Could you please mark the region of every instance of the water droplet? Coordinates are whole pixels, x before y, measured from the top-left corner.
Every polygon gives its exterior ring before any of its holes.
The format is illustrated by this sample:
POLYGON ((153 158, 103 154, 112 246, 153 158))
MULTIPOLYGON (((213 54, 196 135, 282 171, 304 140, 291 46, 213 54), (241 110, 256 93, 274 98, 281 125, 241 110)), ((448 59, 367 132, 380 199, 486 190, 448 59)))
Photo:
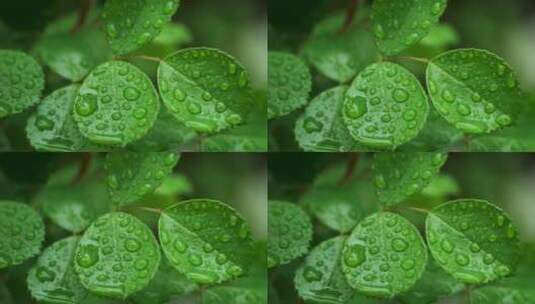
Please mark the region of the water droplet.
POLYGON ((106 30, 109 37, 114 38, 116 38, 118 35, 116 27, 114 24, 111 23, 106 26, 106 30))
POLYGON ((236 64, 230 63, 228 66, 230 76, 231 75, 232 75, 236 74, 237 70, 237 68, 236 64))
POLYGON ((377 175, 375 179, 375 185, 380 189, 385 189, 386 187, 386 183, 383 175, 381 174, 379 175, 377 175))
POLYGON ((176 100, 180 102, 184 101, 186 99, 186 95, 181 89, 177 88, 173 91, 173 95, 176 100))
POLYGON ((401 266, 404 270, 410 270, 414 268, 415 267, 415 263, 414 259, 410 258, 409 258, 402 261, 401 266))
POLYGON ((409 98, 409 94, 406 90, 398 88, 394 90, 392 97, 393 97, 395 101, 400 102, 404 102, 408 100, 409 98))
POLYGON ((190 102, 187 107, 188 111, 190 114, 197 115, 201 113, 201 107, 200 105, 196 103, 190 102))
POLYGON ((407 121, 414 121, 414 120, 416 116, 416 112, 413 110, 408 110, 403 113, 403 119, 407 121))
POLYGON ((366 250, 364 246, 360 245, 356 244, 358 245, 352 245, 345 250, 344 255, 344 263, 348 266, 353 268, 357 267, 363 263, 366 259, 366 250))
POLYGON ((492 264, 493 263, 495 259, 494 258, 491 254, 487 253, 483 258, 483 262, 488 265, 492 264))
POLYGON ((498 116, 496 120, 499 125, 503 127, 508 126, 511 124, 512 120, 510 116, 505 114, 501 114, 503 115, 498 116))
POLYGON ((319 121, 317 120, 313 117, 306 117, 304 121, 304 128, 306 132, 310 134, 313 133, 320 132, 323 128, 323 124, 319 121))
POLYGON ((179 252, 180 253, 185 253, 188 247, 186 243, 185 243, 179 239, 176 239, 174 246, 175 250, 179 252))
POLYGON ((239 87, 242 88, 247 86, 248 82, 247 74, 243 71, 240 74, 238 82, 239 87))
POLYGON ((77 101, 75 107, 76 113, 81 116, 87 117, 94 113, 97 109, 97 99, 96 95, 90 94, 86 94, 77 99, 77 101))
POLYGON ((453 245, 449 240, 445 239, 441 242, 441 247, 445 252, 449 253, 453 252, 454 245, 453 247, 453 245))
POLYGON ((497 219, 497 223, 498 227, 502 227, 503 226, 505 221, 505 217, 502 215, 498 215, 497 219))
POLYGON ((465 266, 469 264, 469 257, 467 255, 460 253, 456 255, 455 258, 456 263, 461 266, 465 266))
POLYGON ((348 95, 345 100, 344 103, 344 111, 346 115, 350 118, 355 119, 357 119, 364 115, 367 111, 366 100, 365 98, 361 96, 355 97, 348 95))
POLYGON ((35 126, 41 131, 49 131, 53 129, 54 127, 54 122, 46 117, 46 116, 41 115, 37 115, 35 122, 35 126))
POLYGON ((202 265, 203 261, 201 257, 202 256, 200 256, 196 254, 190 254, 188 258, 189 263, 193 266, 198 266, 202 265))
POLYGON ((39 266, 36 270, 36 276, 38 280, 42 283, 51 282, 55 280, 56 275, 54 272, 47 268, 42 266, 39 266))
POLYGON ((226 255, 222 254, 218 254, 216 258, 216 263, 220 265, 222 265, 226 263, 227 262, 227 258, 226 255))
POLYGON ((145 118, 147 114, 147 110, 143 108, 139 108, 134 111, 134 117, 137 119, 141 119, 145 118))
POLYGON ((147 260, 145 259, 140 259, 135 262, 134 267, 138 270, 144 270, 148 268, 148 264, 149 264, 147 260))
POLYGON ((484 108, 485 112, 485 113, 490 114, 494 113, 496 109, 495 110, 495 106, 491 103, 487 103, 484 108))
POLYGON ((480 102, 481 101, 481 97, 480 94, 476 93, 473 93, 471 97, 472 101, 476 103, 480 102))
POLYGON ((397 238, 393 239, 391 244, 394 251, 400 252, 405 251, 408 247, 408 243, 404 240, 400 238, 397 238))
POLYGON ((139 90, 133 87, 128 87, 123 90, 123 96, 126 100, 130 101, 134 101, 138 99, 141 93, 139 90))
POLYGON ((383 27, 379 24, 377 24, 374 28, 374 33, 377 38, 382 40, 383 39, 386 37, 383 27))
POLYGON ((99 258, 98 247, 94 245, 89 244, 87 245, 82 245, 81 247, 77 253, 76 260, 78 264, 79 265, 84 268, 88 268, 92 266, 98 262, 99 258))
POLYGON ((138 251, 141 247, 141 246, 140 242, 134 239, 127 239, 125 242, 125 246, 126 250, 130 252, 134 252, 138 251))
POLYGON ((463 104, 459 104, 457 107, 457 111, 460 115, 465 116, 466 116, 470 115, 471 111, 469 107, 467 105, 463 104))
POLYGON ((304 268, 303 275, 306 281, 310 282, 319 281, 322 279, 322 273, 313 267, 307 266, 304 268))
POLYGON ((202 97, 203 100, 206 101, 211 101, 213 99, 212 95, 208 92, 203 92, 202 97))
POLYGON ((453 103, 455 101, 456 97, 447 89, 442 92, 442 97, 446 102, 453 103))

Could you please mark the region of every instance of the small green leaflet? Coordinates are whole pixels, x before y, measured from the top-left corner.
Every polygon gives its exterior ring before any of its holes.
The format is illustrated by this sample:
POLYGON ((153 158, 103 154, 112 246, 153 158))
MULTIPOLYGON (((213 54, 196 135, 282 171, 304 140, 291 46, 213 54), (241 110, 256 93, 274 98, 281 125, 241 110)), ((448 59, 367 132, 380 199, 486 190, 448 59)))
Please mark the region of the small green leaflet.
POLYGON ((161 256, 158 244, 149 227, 136 218, 128 214, 120 212, 114 212, 105 215, 97 219, 85 232, 80 240, 76 250, 75 263, 75 268, 83 285, 93 293, 104 296, 124 299, 129 295, 146 287, 154 276, 158 268, 161 256))
POLYGON ((0 270, 9 266, 20 264, 27 259, 37 255, 41 249, 41 245, 44 239, 44 224, 41 218, 33 208, 21 203, 9 201, 0 201, 0 247, 2 250, 0 253, 0 270))
POLYGON ((26 132, 32 146, 39 150, 65 152, 72 152, 89 149, 96 149, 96 145, 94 145, 80 133, 72 115, 73 104, 78 92, 80 85, 74 84, 59 89, 53 92, 49 95, 38 105, 37 110, 27 121, 26 132))
POLYGON ((200 284, 216 284, 233 279, 245 274, 251 261, 253 252, 253 243, 249 226, 235 210, 219 201, 204 199, 195 199, 177 203, 168 207, 163 211, 159 221, 159 235, 163 250, 172 265, 189 279, 200 284))
POLYGON ((238 304, 263 303, 267 303, 267 298, 263 295, 264 291, 262 290, 259 291, 251 288, 230 286, 218 286, 206 290, 205 294, 203 296, 202 304, 225 304, 229 303, 238 304))
POLYGON ((329 17, 317 24, 312 34, 303 49, 303 54, 307 60, 323 74, 329 78, 338 82, 343 83, 347 82, 354 78, 364 67, 374 62, 377 58, 377 50, 373 35, 367 31, 357 26, 350 27, 347 31, 341 33, 337 32, 343 27, 345 17, 342 13, 329 17))
POLYGON ((179 160, 179 154, 172 152, 145 152, 141 153, 131 152, 112 152, 107 154, 105 165, 107 173, 107 181, 110 197, 114 202, 121 206, 130 204, 140 199, 146 195, 153 193, 156 188, 161 185, 165 178, 169 176, 179 160))
POLYGON ((44 75, 42 70, 38 63, 30 56, 19 51, 4 50, 0 50, 0 70, 3 76, 0 79, 0 118, 21 112, 39 102, 44 86, 44 75))
POLYGON ((308 254, 304 263, 297 271, 294 279, 296 288, 300 297, 306 301, 310 301, 314 303, 346 303, 352 296, 354 291, 347 282, 341 268, 341 262, 342 251, 346 238, 345 236, 340 236, 327 240, 321 243, 308 254))
POLYGON ((268 80, 269 84, 268 97, 268 118, 270 119, 286 115, 295 110, 303 106, 307 103, 312 86, 311 74, 308 68, 301 59, 289 53, 279 52, 269 52, 268 57, 268 80))
POLYGON ((346 93, 343 110, 344 121, 354 139, 366 146, 378 149, 392 149, 413 139, 418 134, 425 124, 429 110, 426 94, 418 79, 406 69, 399 65, 387 62, 382 62, 369 66, 357 76, 346 93))
POLYGON ((421 236, 416 227, 404 218, 396 214, 384 212, 371 215, 358 224, 346 241, 342 253, 342 269, 349 284, 359 293, 373 297, 390 298, 402 292, 409 290, 418 280, 424 271, 427 263, 427 249, 421 236))
POLYGON ((485 50, 469 49, 459 49, 444 53, 432 59, 427 68, 426 74, 428 90, 434 105, 442 116, 450 123, 460 130, 467 133, 488 133, 512 124, 520 109, 520 104, 523 100, 515 74, 503 59, 485 50))
POLYGON ((165 24, 169 22, 180 4, 180 0, 153 0, 149 1, 141 0, 107 0, 104 6, 102 17, 110 46, 115 54, 121 55, 129 53, 138 49, 151 42, 160 32, 165 24))
POLYGON ((183 123, 189 128, 202 133, 214 133, 235 126, 244 122, 252 104, 252 93, 249 86, 249 75, 238 61, 229 55, 219 50, 207 48, 190 48, 176 52, 162 60, 158 69, 158 83, 164 104, 179 121, 183 123))
POLYGON ((346 86, 339 86, 321 93, 310 102, 305 111, 299 118, 296 123, 295 130, 295 137, 301 147, 306 151, 329 152, 341 152, 352 151, 357 145, 353 139, 344 123, 342 115, 342 110, 345 93, 348 87, 346 86))
POLYGON ((43 251, 37 262, 30 270, 27 280, 28 286, 33 298, 48 303, 80 303, 87 297, 87 292, 80 282, 73 263, 75 250, 79 240, 79 236, 72 236, 61 240, 54 243, 43 251))
POLYGON ((418 192, 427 186, 437 174, 447 159, 447 154, 443 153, 419 152, 399 152, 393 153, 381 152, 375 154, 373 165, 374 177, 378 200, 384 205, 388 206, 400 203, 410 196, 418 192))
POLYGON ((372 6, 372 24, 378 47, 381 52, 385 55, 395 55, 424 38, 429 32, 431 28, 437 24, 446 7, 446 0, 375 0, 372 6))
POLYGON ((263 152, 268 150, 267 146, 268 144, 266 136, 266 130, 265 119, 259 123, 243 125, 223 133, 214 135, 202 140, 200 150, 203 152, 263 152))
MULTIPOLYGON (((533 275, 527 277, 521 276, 516 276, 502 279, 493 284, 479 287, 473 290, 470 294, 470 304, 529 304, 534 302, 535 298, 535 291, 533 288, 533 275)), ((532 272, 532 268, 530 268, 530 272, 532 272)))
POLYGON ((312 238, 312 225, 310 217, 299 207, 292 203, 277 201, 270 201, 268 204, 268 231, 269 235, 268 240, 268 266, 269 268, 288 263, 294 259, 303 255, 309 250, 309 245, 312 238))
POLYGON ((502 210, 486 201, 473 199, 462 199, 445 203, 433 209, 429 214, 426 220, 426 230, 429 247, 434 258, 444 270, 460 281, 470 284, 481 284, 504 277, 512 273, 518 260, 520 249, 517 229, 502 210))
POLYGON ((82 134, 93 142, 109 146, 123 146, 146 135, 156 120, 160 108, 157 92, 148 76, 131 64, 120 61, 110 61, 95 68, 84 81, 76 98, 73 111, 74 118, 82 134))

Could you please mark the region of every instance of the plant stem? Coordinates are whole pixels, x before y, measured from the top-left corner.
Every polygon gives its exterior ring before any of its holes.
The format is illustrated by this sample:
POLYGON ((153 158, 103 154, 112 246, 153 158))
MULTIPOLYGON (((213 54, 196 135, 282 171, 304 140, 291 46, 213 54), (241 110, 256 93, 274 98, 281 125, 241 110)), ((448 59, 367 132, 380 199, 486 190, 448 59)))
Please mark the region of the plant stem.
POLYGON ((417 212, 426 213, 426 214, 430 212, 429 210, 419 208, 413 207, 407 207, 408 210, 416 211, 417 212))
POLYGON ((88 15, 92 6, 92 0, 79 0, 79 7, 77 19, 75 24, 71 30, 71 34, 77 32, 85 23, 88 15))
POLYGON ((342 185, 351 179, 353 175, 359 159, 359 154, 357 153, 351 153, 349 159, 347 163, 346 170, 344 175, 338 182, 338 186, 342 185))
POLYGON ((77 174, 73 179, 71 182, 71 185, 74 185, 80 182, 88 172, 92 159, 92 154, 87 152, 82 154, 82 158, 80 162, 77 174))
POLYGON ((130 58, 135 58, 147 60, 152 61, 159 62, 163 60, 157 57, 154 57, 142 55, 137 55, 130 58))
POLYGON ((157 213, 159 214, 163 211, 160 209, 156 208, 144 207, 140 206, 138 207, 134 207, 141 210, 157 213))
POLYGON ((343 25, 339 31, 339 33, 343 33, 347 31, 349 29, 353 22, 355 15, 356 10, 359 2, 359 0, 348 0, 348 7, 347 5, 345 20, 343 25))
POLYGON ((391 56, 393 57, 388 57, 388 59, 393 60, 409 60, 423 63, 428 64, 430 63, 430 60, 426 58, 417 57, 407 56, 391 56))

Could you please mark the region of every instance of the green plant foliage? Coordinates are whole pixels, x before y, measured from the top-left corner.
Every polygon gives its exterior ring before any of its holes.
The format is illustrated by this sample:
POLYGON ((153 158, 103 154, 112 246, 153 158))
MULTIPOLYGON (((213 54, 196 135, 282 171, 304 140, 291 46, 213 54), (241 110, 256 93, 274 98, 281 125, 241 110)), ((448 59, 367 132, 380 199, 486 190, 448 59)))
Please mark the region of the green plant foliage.
POLYGON ((379 0, 373 2, 372 11, 373 30, 376 38, 378 47, 381 52, 386 55, 395 55, 424 38, 429 32, 432 27, 436 24, 446 8, 446 0, 427 0, 423 1, 413 0, 379 0))
POLYGON ((518 81, 512 70, 503 59, 485 50, 469 49, 459 49, 442 54, 430 61, 426 73, 428 89, 433 103, 441 115, 458 129, 467 133, 488 133, 512 124, 519 111, 520 104, 522 99, 518 81))
POLYGON ((310 242, 312 238, 312 226, 310 218, 302 209, 295 205, 287 202, 277 201, 270 201, 268 204, 269 208, 268 219, 268 229, 269 233, 268 244, 268 255, 267 260, 269 268, 285 264, 303 255, 308 252, 310 242))
POLYGON ((253 245, 249 226, 237 212, 228 206, 218 201, 202 199, 195 199, 178 203, 170 206, 163 211, 159 221, 159 234, 163 250, 172 265, 189 279, 200 284, 214 284, 223 282, 243 275, 247 270, 251 261, 253 245))
POLYGON ((161 256, 159 246, 150 228, 134 216, 124 213, 116 212, 107 214, 97 219, 84 233, 77 246, 75 260, 75 268, 83 285, 92 292, 100 295, 117 298, 125 298, 129 295, 146 287, 157 271, 161 256))
POLYGON ((101 65, 92 71, 80 88, 73 107, 74 118, 82 134, 95 143, 112 146, 123 146, 144 136, 154 124, 159 111, 159 103, 157 93, 150 79, 136 67, 128 63, 119 61, 112 61, 101 65))
POLYGON ((107 0, 101 17, 104 21, 107 37, 111 47, 115 54, 121 55, 129 53, 138 49, 152 41, 160 32, 165 24, 170 21, 179 6, 180 0, 158 0, 149 2, 141 0, 107 0))
POLYGON ((0 201, 0 239, 2 251, 0 253, 0 269, 19 264, 36 255, 40 252, 41 246, 44 239, 44 226, 43 221, 34 209, 24 204, 11 201, 0 201))
POLYGON ((107 155, 105 166, 108 174, 107 181, 111 199, 119 205, 126 205, 136 201, 148 194, 152 193, 164 180, 172 171, 179 159, 179 155, 172 152, 146 152, 142 153, 128 152, 115 152, 107 155))
POLYGON ((346 93, 346 98, 344 102, 343 113, 344 120, 353 138, 363 145, 378 149, 392 149, 413 139, 423 127, 429 111, 426 95, 420 83, 409 71, 398 65, 384 62, 369 66, 358 75, 346 93))
POLYGON ((274 118, 286 115, 303 106, 308 102, 309 94, 311 90, 311 77, 309 69, 301 59, 289 53, 271 51, 268 56, 268 79, 269 83, 268 100, 268 118, 274 118))
POLYGON ((0 118, 21 112, 26 109, 38 103, 44 88, 44 77, 42 69, 33 58, 19 51, 4 50, 0 50, 0 69, 2 72, 2 77, 0 77, 0 118))
POLYGON ((342 253, 342 269, 350 285, 362 294, 372 296, 388 298, 407 290, 413 286, 423 273, 427 262, 427 250, 422 238, 417 229, 407 220, 396 214, 385 212, 373 214, 362 221, 352 232, 346 241, 342 253))
POLYGON ((373 165, 376 190, 378 199, 382 204, 387 206, 397 204, 403 201, 408 197, 420 191, 429 185, 446 161, 447 155, 443 153, 409 152, 386 153, 385 152, 375 154, 373 165))
POLYGON ((182 50, 167 57, 161 62, 158 71, 158 82, 163 101, 174 116, 188 127, 202 133, 214 133, 237 125, 245 121, 246 116, 251 106, 252 98, 249 86, 249 76, 239 62, 229 55, 218 50, 206 48, 191 48, 182 50))
POLYGON ((486 201, 473 199, 465 199, 448 202, 435 208, 430 212, 426 221, 427 238, 431 252, 441 267, 457 279, 468 284, 477 284, 486 283, 509 275, 513 272, 517 262, 520 248, 517 229, 506 214, 499 208, 486 201))

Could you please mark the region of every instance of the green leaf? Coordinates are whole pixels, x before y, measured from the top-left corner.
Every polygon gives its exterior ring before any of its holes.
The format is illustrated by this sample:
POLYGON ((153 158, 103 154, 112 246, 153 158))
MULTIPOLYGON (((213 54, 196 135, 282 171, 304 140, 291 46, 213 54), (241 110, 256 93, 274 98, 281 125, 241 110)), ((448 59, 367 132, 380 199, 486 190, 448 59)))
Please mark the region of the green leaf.
POLYGON ((201 284, 217 284, 243 275, 247 270, 252 258, 253 243, 249 226, 235 210, 219 201, 204 199, 195 199, 174 204, 164 210, 159 221, 159 231, 160 239, 164 253, 175 268, 186 275, 188 279, 201 284))
POLYGON ((324 75, 333 80, 343 83, 347 82, 354 78, 360 71, 377 59, 377 49, 375 43, 374 37, 367 31, 358 26, 352 26, 348 30, 341 33, 338 31, 342 28, 345 21, 345 14, 337 14, 337 15, 326 18, 315 26, 313 33, 303 48, 303 54, 309 62, 324 75))
POLYGON ((44 75, 42 69, 34 59, 28 55, 19 51, 4 50, 0 50, 0 71, 2 71, 3 77, 0 77, 0 118, 21 112, 26 109, 38 103, 44 88, 44 75))
POLYGON ((73 112, 74 118, 82 134, 95 143, 111 146, 123 146, 144 136, 153 125, 159 112, 159 102, 157 93, 150 79, 136 67, 128 63, 120 61, 110 61, 95 68, 84 81, 76 98, 73 112))
POLYGON ((451 25, 447 24, 438 24, 430 29, 428 35, 422 39, 419 43, 422 46, 431 48, 440 49, 446 48, 459 43, 460 39, 459 35, 451 25))
POLYGON ((428 0, 424 1, 416 0, 378 0, 373 2, 372 11, 372 24, 378 47, 381 52, 386 55, 395 55, 424 38, 429 32, 432 27, 438 23, 439 19, 445 10, 447 2, 446 0, 428 0))
POLYGON ((471 199, 460 199, 462 200, 451 201, 434 208, 429 214, 426 220, 426 227, 427 239, 433 256, 444 270, 460 281, 470 284, 477 284, 486 283, 506 276, 512 273, 517 262, 520 249, 517 230, 504 211, 486 201, 471 199))
POLYGON ((383 149, 392 149, 413 139, 424 126, 429 110, 426 94, 417 78, 402 66, 392 63, 384 62, 374 64, 368 67, 358 75, 346 93, 343 111, 344 120, 353 138, 364 145, 374 148, 383 149))
POLYGON ((44 35, 36 46, 36 51, 46 64, 55 72, 65 78, 75 82, 82 79, 95 67, 99 64, 111 59, 111 53, 105 39, 104 35, 100 30, 94 29, 83 29, 75 34, 69 33, 60 33, 53 35, 44 35))
POLYGON ((296 123, 295 130, 295 136, 300 146, 306 151, 335 152, 341 152, 350 151, 358 146, 353 139, 344 123, 342 115, 342 109, 345 93, 348 87, 346 86, 340 86, 323 92, 312 100, 304 112, 299 118, 296 123))
POLYGON ((518 113, 522 96, 515 74, 503 59, 485 50, 469 49, 459 49, 444 53, 432 59, 427 68, 426 76, 428 89, 434 105, 442 116, 450 123, 460 130, 467 133, 488 133, 512 124, 518 113))
POLYGON ((527 304, 535 302, 535 292, 533 288, 533 277, 529 278, 523 277, 512 277, 510 278, 506 278, 499 281, 494 284, 482 286, 474 290, 470 293, 470 304, 527 304))
POLYGON ((69 303, 79 303, 87 296, 87 292, 80 282, 77 273, 75 272, 73 263, 75 250, 79 240, 79 236, 73 236, 57 241, 46 248, 31 269, 27 279, 28 286, 33 298, 39 301, 62 304, 69 303))
POLYGON ((295 277, 295 285, 300 297, 306 301, 310 301, 314 303, 346 303, 352 296, 354 292, 347 282, 341 268, 341 261, 342 251, 346 237, 344 236, 340 236, 327 240, 321 243, 317 246, 308 254, 304 263, 297 271, 295 277))
POLYGON ((206 290, 205 294, 203 295, 202 304, 225 304, 229 303, 238 304, 261 303, 267 303, 266 295, 262 295, 266 292, 265 291, 252 289, 252 288, 236 286, 218 286, 206 290))
POLYGON ((102 15, 108 40, 114 53, 119 55, 126 54, 138 49, 151 42, 160 32, 165 24, 169 22, 180 4, 180 0, 154 0, 150 1, 138 0, 109 0, 105 3, 102 15))
POLYGON ((270 119, 286 115, 303 106, 307 103, 312 86, 312 81, 309 69, 301 59, 289 53, 271 51, 268 55, 268 80, 269 84, 268 97, 268 118, 270 119))
POLYGON ((203 152, 262 152, 267 151, 267 146, 268 144, 266 134, 266 125, 265 120, 260 123, 244 125, 233 129, 226 132, 215 135, 202 140, 200 150, 203 152))
POLYGON ((249 75, 237 60, 224 52, 215 49, 205 48, 189 48, 177 52, 165 58, 160 64, 158 71, 158 83, 163 102, 175 117, 189 128, 202 133, 215 133, 234 126, 244 122, 252 104, 252 93, 249 86, 249 75))
POLYGON ((268 204, 268 230, 269 234, 268 241, 268 268, 280 265, 286 264, 308 252, 310 242, 312 238, 312 225, 310 217, 299 207, 292 203, 277 201, 270 201, 268 204))
POLYGON ((19 264, 39 253, 44 237, 44 224, 41 218, 33 208, 21 203, 9 201, 0 201, 0 247, 2 250, 0 253, 0 269, 19 264))
POLYGON ((394 153, 376 153, 373 164, 374 176, 377 194, 379 201, 384 205, 388 206, 398 204, 410 196, 424 189, 433 179, 447 160, 447 154, 443 153, 415 152, 398 152, 394 153))
POLYGON ((115 298, 124 298, 146 287, 157 271, 161 256, 158 244, 149 227, 133 216, 120 212, 114 212, 105 215, 97 219, 84 233, 76 249, 75 268, 83 285, 91 292, 100 295, 115 298))
POLYGON ((141 153, 131 152, 113 152, 107 154, 105 166, 108 175, 107 178, 108 187, 111 199, 120 206, 130 204, 155 191, 155 189, 161 185, 165 178, 171 174, 179 159, 180 155, 173 152, 145 152, 141 153))
POLYGON ((26 127, 26 132, 32 146, 38 150, 64 152, 72 152, 89 149, 97 149, 96 145, 93 144, 80 133, 72 115, 73 104, 78 92, 80 85, 74 84, 59 89, 53 92, 45 98, 39 105, 35 113, 28 119, 26 127))
POLYGON ((407 220, 399 215, 387 212, 373 214, 362 221, 352 232, 345 242, 342 254, 342 269, 349 284, 361 294, 375 297, 388 298, 408 290, 418 281, 425 269, 427 262, 427 249, 421 236, 416 227, 407 220))

